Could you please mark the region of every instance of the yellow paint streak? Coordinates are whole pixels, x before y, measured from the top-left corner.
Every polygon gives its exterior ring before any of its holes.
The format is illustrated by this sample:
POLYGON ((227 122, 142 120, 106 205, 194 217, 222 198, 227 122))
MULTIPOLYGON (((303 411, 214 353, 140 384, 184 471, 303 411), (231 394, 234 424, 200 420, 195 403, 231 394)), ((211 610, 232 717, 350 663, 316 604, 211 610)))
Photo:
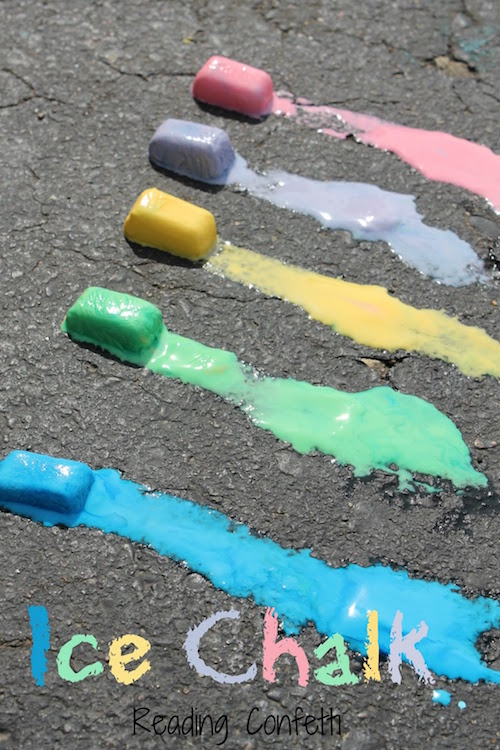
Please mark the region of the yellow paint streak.
POLYGON ((372 610, 368 612, 367 639, 366 645, 367 655, 363 663, 363 670, 366 681, 374 680, 381 681, 379 666, 379 650, 378 627, 378 610, 372 610))
POLYGON ((265 293, 300 306, 314 319, 331 326, 335 331, 360 343, 377 349, 413 351, 454 364, 466 375, 477 377, 488 374, 500 378, 500 344, 480 328, 465 325, 443 312, 430 309, 417 309, 391 296, 383 286, 361 285, 325 276, 263 256, 255 252, 225 243, 219 252, 205 266, 229 279, 253 286, 265 293))

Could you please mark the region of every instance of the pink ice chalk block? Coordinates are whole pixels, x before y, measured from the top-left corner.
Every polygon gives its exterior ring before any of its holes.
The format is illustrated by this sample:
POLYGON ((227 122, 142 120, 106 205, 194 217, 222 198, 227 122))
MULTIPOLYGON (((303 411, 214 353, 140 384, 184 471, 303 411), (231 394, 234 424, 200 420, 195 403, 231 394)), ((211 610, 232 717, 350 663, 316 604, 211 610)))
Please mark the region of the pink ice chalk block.
POLYGON ((210 58, 198 72, 193 83, 192 93, 195 98, 203 102, 241 113, 254 118, 259 118, 271 113, 273 100, 273 86, 271 78, 266 72, 242 63, 220 56, 215 56, 210 58))

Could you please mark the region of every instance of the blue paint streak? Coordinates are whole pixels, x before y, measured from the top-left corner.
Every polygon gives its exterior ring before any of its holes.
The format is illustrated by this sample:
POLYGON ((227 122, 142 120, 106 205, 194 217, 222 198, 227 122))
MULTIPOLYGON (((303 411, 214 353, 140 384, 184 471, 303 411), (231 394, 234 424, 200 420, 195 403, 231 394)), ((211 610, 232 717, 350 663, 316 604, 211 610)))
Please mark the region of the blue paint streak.
POLYGON ((163 168, 211 184, 234 184, 242 186, 252 195, 280 207, 312 216, 326 228, 348 230, 356 240, 383 241, 406 263, 426 275, 448 285, 460 286, 486 280, 484 265, 471 246, 449 230, 442 230, 425 225, 416 209, 414 196, 385 191, 374 185, 363 183, 333 181, 323 182, 279 170, 271 170, 264 174, 259 174, 249 168, 246 161, 234 151, 231 160, 230 142, 226 133, 220 129, 192 122, 171 119, 162 123, 151 140, 149 153, 151 161, 163 168), (210 179, 207 175, 207 162, 217 162, 219 170, 226 169, 221 175, 210 179))
POLYGON ((442 689, 433 690, 432 698, 433 702, 438 703, 444 706, 448 706, 451 702, 451 693, 447 691, 442 689))
POLYGON ((42 606, 28 606, 28 610, 33 642, 31 653, 31 669, 33 677, 37 686, 44 687, 44 676, 48 668, 48 664, 46 654, 50 647, 50 630, 48 612, 46 608, 42 606))
MULTIPOLYGON (((69 514, 30 504, 30 492, 28 487, 23 502, 12 503, 4 498, 0 479, 0 507, 48 525, 61 524, 71 528, 79 525, 121 535, 133 541, 148 544, 161 554, 186 564, 189 569, 203 575, 216 587, 235 597, 252 598, 258 605, 274 607, 283 620, 288 633, 297 632, 308 623, 314 623, 319 633, 328 636, 339 631, 354 650, 365 653, 367 611, 375 609, 379 612, 379 644, 382 652, 388 653, 390 648, 390 630, 397 610, 402 611, 404 635, 425 620, 429 628, 428 636, 417 644, 430 670, 450 678, 461 678, 474 682, 480 679, 500 684, 500 674, 482 662, 474 643, 482 632, 500 626, 500 604, 483 596, 471 601, 460 594, 458 586, 411 579, 407 573, 379 565, 366 568, 355 565, 334 569, 321 560, 311 557, 310 550, 287 549, 268 539, 255 536, 245 525, 237 524, 219 512, 183 499, 149 491, 144 487, 122 478, 116 470, 102 469, 93 472, 94 479, 83 511, 69 514)), ((48 465, 61 460, 44 457, 48 465)), ((30 481, 35 485, 37 477, 32 473, 30 481)))
POLYGON ((463 701, 459 701, 458 703, 458 707, 460 710, 464 710, 465 709, 467 704, 463 701))

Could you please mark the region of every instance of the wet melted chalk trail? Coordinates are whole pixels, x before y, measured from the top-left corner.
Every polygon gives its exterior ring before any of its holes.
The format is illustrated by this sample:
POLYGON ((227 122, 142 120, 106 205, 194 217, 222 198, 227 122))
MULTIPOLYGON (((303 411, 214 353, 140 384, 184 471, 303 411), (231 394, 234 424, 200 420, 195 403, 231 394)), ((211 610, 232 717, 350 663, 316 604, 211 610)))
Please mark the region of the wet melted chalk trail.
POLYGON ((0 462, 0 507, 49 526, 59 524, 68 527, 84 526, 120 535, 133 541, 149 545, 161 554, 183 563, 191 570, 203 575, 217 588, 233 596, 252 599, 259 605, 275 607, 288 632, 295 632, 312 622, 321 635, 328 636, 339 631, 352 648, 365 653, 367 611, 377 609, 379 621, 379 644, 382 652, 389 653, 391 628, 397 609, 403 613, 403 634, 407 633, 425 620, 429 634, 417 646, 430 670, 439 675, 471 681, 484 680, 500 684, 500 673, 486 666, 475 647, 476 640, 481 633, 500 625, 500 605, 496 601, 481 597, 471 600, 461 595, 458 586, 409 578, 407 573, 379 565, 365 568, 355 565, 336 569, 310 555, 310 550, 286 549, 269 539, 257 537, 248 527, 236 523, 222 513, 170 495, 149 492, 145 487, 123 479, 117 471, 110 469, 91 470, 86 464, 16 450, 0 462))
POLYGON ((394 124, 375 117, 329 106, 316 106, 304 99, 294 102, 291 95, 279 95, 274 93, 272 80, 268 73, 223 56, 212 56, 199 71, 194 80, 192 90, 193 96, 203 102, 239 112, 258 119, 272 113, 296 117, 305 124, 337 138, 344 138, 351 133, 360 141, 381 149, 392 152, 421 172, 429 179, 458 185, 486 198, 496 211, 500 212, 500 156, 485 147, 443 132, 418 129, 394 124))
POLYGON ((391 152, 423 174, 427 179, 456 185, 485 198, 496 212, 500 212, 500 156, 486 147, 444 132, 419 129, 392 123, 373 116, 327 106, 317 106, 310 104, 295 104, 288 98, 274 97, 274 113, 295 117, 303 124, 336 138, 345 138, 351 134, 360 142, 382 150, 391 152))
POLYGON ((428 276, 445 284, 457 286, 485 280, 484 265, 470 245, 449 230, 443 230, 425 225, 416 209, 414 196, 388 192, 370 184, 342 182, 322 182, 278 170, 271 170, 265 175, 259 175, 250 169, 240 157, 228 174, 228 182, 238 184, 246 188, 250 194, 263 199, 277 206, 312 216, 327 228, 349 230, 356 240, 383 241, 408 265, 428 276))
POLYGON ((373 285, 362 285, 318 274, 296 266, 288 265, 250 250, 226 243, 220 245, 219 251, 209 257, 206 268, 227 278, 256 288, 265 293, 300 306, 314 319, 332 327, 337 333, 347 336, 357 342, 377 349, 414 351, 455 364, 464 374, 475 377, 488 374, 500 378, 500 343, 478 327, 464 325, 457 319, 437 310, 415 308, 390 295, 386 288, 373 285))
POLYGON ((312 272, 218 240, 215 218, 209 212, 151 187, 139 195, 124 222, 124 234, 129 241, 145 247, 151 247, 194 262, 208 258, 205 269, 302 307, 313 318, 332 327, 336 331, 358 342, 378 349, 414 351, 455 364, 464 374, 476 377, 489 374, 500 378, 500 343, 488 336, 484 330, 466 325, 441 311, 429 309, 417 309, 392 296, 384 287, 358 284, 312 272))
POLYGON ((157 373, 212 391, 244 411, 255 425, 271 432, 303 454, 316 450, 335 457, 340 464, 353 466, 355 476, 364 476, 377 469, 399 476, 400 489, 411 488, 414 472, 450 479, 457 487, 470 486, 483 487, 487 485, 487 478, 473 468, 468 449, 454 423, 431 404, 417 397, 403 394, 386 387, 378 387, 354 394, 291 379, 267 377, 239 361, 234 353, 206 346, 194 340, 171 333, 163 324, 161 313, 154 305, 139 298, 95 287, 86 290, 69 310, 62 327, 74 339, 101 347, 123 361, 143 366, 157 373))
POLYGON ((486 280, 483 264, 471 246, 449 230, 443 230, 427 226, 417 212, 413 196, 389 192, 370 184, 333 181, 323 182, 279 170, 271 170, 264 174, 260 174, 251 169, 243 158, 233 150, 229 137, 223 130, 191 122, 170 119, 161 124, 150 142, 149 155, 152 162, 158 166, 212 184, 234 184, 244 188, 252 195, 280 207, 312 216, 326 228, 347 230, 358 240, 383 241, 407 264, 442 283, 458 286, 486 280))

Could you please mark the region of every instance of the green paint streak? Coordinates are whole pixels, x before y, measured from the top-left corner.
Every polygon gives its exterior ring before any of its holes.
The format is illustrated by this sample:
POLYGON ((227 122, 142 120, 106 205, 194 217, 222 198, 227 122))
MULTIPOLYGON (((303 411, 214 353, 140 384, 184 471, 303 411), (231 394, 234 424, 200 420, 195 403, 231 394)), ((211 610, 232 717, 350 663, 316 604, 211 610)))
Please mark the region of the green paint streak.
POLYGON ((473 469, 468 449, 454 423, 429 403, 415 396, 402 394, 387 387, 380 387, 357 393, 347 393, 332 388, 289 379, 267 377, 240 362, 234 353, 206 346, 194 340, 171 333, 158 321, 157 308, 141 299, 98 288, 91 288, 85 291, 70 310, 62 327, 72 338, 99 346, 124 361, 144 366, 156 373, 212 391, 242 409, 255 425, 271 432, 280 439, 290 443, 300 454, 316 450, 335 457, 341 464, 353 466, 355 476, 364 476, 376 469, 398 474, 401 488, 410 488, 413 471, 449 479, 458 487, 487 485, 486 477, 473 469), (153 330, 153 344, 151 335, 143 340, 140 328, 145 317, 155 322, 148 330, 153 330), (124 328, 129 327, 134 351, 124 350, 124 328), (119 345, 113 343, 115 331, 120 335, 119 345))

